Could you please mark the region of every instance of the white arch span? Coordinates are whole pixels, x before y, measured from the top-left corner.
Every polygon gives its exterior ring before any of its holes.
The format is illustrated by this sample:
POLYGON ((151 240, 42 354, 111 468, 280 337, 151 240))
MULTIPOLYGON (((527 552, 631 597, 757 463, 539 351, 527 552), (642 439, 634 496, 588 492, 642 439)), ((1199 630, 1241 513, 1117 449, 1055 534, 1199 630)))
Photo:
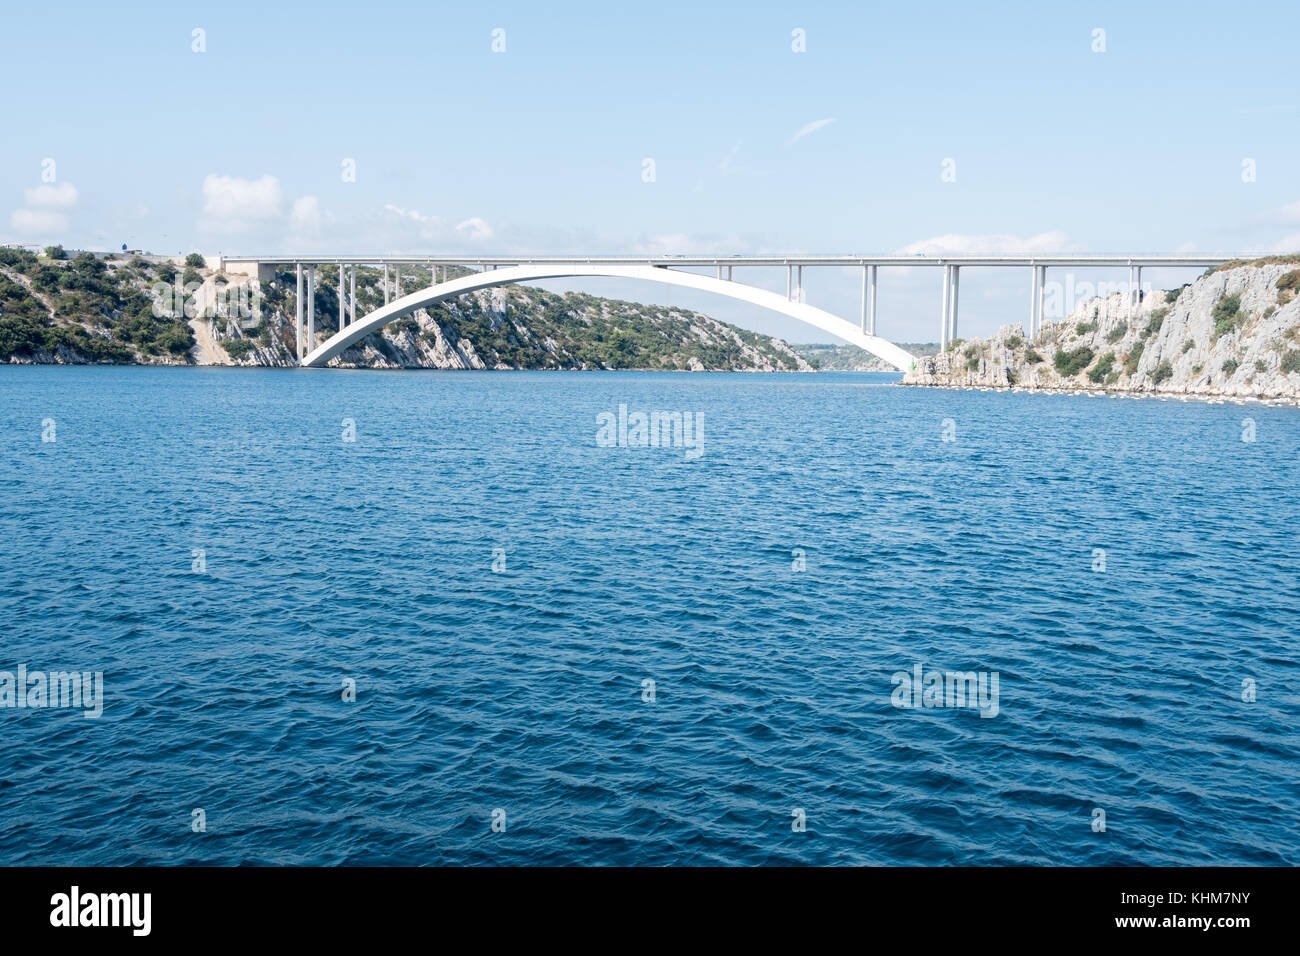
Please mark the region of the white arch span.
POLYGON ((914 356, 881 337, 867 334, 850 322, 809 305, 789 300, 783 295, 740 283, 656 266, 624 266, 609 264, 557 263, 534 265, 522 265, 475 273, 440 283, 407 295, 377 309, 331 337, 304 357, 302 364, 309 367, 321 367, 358 341, 392 321, 417 310, 468 292, 509 284, 545 279, 597 276, 653 281, 721 294, 790 316, 856 345, 903 371, 912 367, 914 356))

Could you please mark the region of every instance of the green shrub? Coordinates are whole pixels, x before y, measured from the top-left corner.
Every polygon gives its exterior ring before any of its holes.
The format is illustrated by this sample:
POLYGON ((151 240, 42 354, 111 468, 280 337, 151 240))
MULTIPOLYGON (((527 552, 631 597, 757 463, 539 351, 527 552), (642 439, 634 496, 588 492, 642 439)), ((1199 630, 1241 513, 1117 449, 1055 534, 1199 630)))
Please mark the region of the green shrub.
POLYGON ((189 268, 204 268, 206 265, 206 260, 201 254, 194 252, 187 255, 184 261, 184 265, 189 268))
POLYGON ((1287 374, 1291 374, 1300 373, 1300 350, 1291 349, 1284 353, 1281 363, 1281 370, 1287 374))
POLYGON ((1097 322, 1083 322, 1076 324, 1075 331, 1079 335, 1089 334, 1097 329, 1097 322))
POLYGON ((1139 340, 1125 358, 1123 363, 1125 372, 1130 376, 1136 373, 1140 360, 1144 350, 1144 341, 1139 340))
POLYGON ((1067 351, 1057 351, 1054 357, 1054 365, 1058 373, 1067 378, 1075 376, 1085 369, 1093 360, 1094 354, 1091 349, 1086 346, 1080 346, 1075 349, 1067 351))
POLYGON ((237 360, 242 360, 253 348, 252 342, 247 339, 233 339, 221 342, 222 348, 233 358, 237 360))
POLYGON ((963 354, 968 359, 975 357, 979 354, 979 347, 975 345, 970 345, 964 349, 963 354))
POLYGON ((66 250, 60 245, 53 245, 45 248, 45 254, 47 258, 57 260, 63 260, 67 258, 66 250))
POLYGON ((1094 383, 1100 383, 1112 373, 1116 357, 1114 352, 1107 352, 1099 359, 1094 367, 1088 371, 1088 379, 1094 383))
POLYGON ((186 268, 182 277, 182 283, 185 287, 191 284, 202 284, 203 278, 198 272, 191 268, 186 268))
POLYGON ((1239 366, 1239 362, 1235 359, 1230 358, 1224 361, 1221 367, 1224 374, 1230 376, 1235 373, 1239 366))
POLYGON ((1013 335, 1008 337, 1006 341, 1008 346, 1014 349, 1020 347, 1023 343, 1023 338, 1017 335, 1013 335))
POLYGON ((1246 314, 1240 309, 1240 295, 1235 294, 1222 296, 1212 310, 1212 317, 1215 322, 1214 337, 1216 341, 1221 335, 1230 333, 1246 320, 1246 314))
POLYGON ((1044 360, 1040 353, 1031 347, 1027 349, 1026 348, 1025 359, 1027 363, 1032 364, 1042 363, 1044 360))
POLYGON ((1128 326, 1127 322, 1122 322, 1105 334, 1105 339, 1107 343, 1113 344, 1123 338, 1128 333, 1128 326))
POLYGON ((1167 308, 1158 308, 1153 311, 1145 329, 1142 334, 1144 338, 1157 334, 1160 330, 1164 320, 1171 311, 1167 308))
POLYGON ((1169 360, 1164 360, 1155 368, 1153 375, 1153 380, 1155 384, 1159 384, 1171 378, 1173 374, 1173 370, 1169 360))
POLYGON ((977 355, 968 358, 965 364, 966 369, 970 371, 977 371, 980 365, 980 359, 977 355))
POLYGON ((1254 364, 1255 370, 1258 372, 1262 372, 1266 371, 1267 367, 1266 363, 1261 359, 1257 359, 1254 364))
POLYGON ((1177 289, 1167 291, 1165 297, 1165 302, 1168 304, 1173 304, 1178 298, 1183 290, 1187 288, 1189 284, 1185 284, 1177 289))
POLYGON ((1189 338, 1184 341, 1181 351, 1181 354, 1185 354, 1191 350, 1195 344, 1193 340, 1189 338))
POLYGON ((1286 273, 1279 278, 1275 284, 1276 288, 1293 292, 1300 291, 1300 270, 1293 270, 1286 273))

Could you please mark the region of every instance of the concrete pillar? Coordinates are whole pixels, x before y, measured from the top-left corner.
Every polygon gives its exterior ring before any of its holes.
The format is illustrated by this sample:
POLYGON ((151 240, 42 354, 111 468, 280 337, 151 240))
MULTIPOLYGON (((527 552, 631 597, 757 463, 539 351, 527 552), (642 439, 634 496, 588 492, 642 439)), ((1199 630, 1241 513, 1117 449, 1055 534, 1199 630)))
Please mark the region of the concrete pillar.
POLYGON ((947 349, 949 342, 948 334, 949 326, 949 297, 951 289, 951 280, 950 276, 951 266, 944 263, 942 277, 943 282, 942 293, 941 332, 940 341, 941 351, 947 349))
POLYGON ((802 265, 797 266, 797 276, 796 289, 797 301, 803 302, 805 298, 802 281, 802 265))
POLYGON ((314 310, 315 290, 315 265, 313 264, 308 267, 307 282, 307 350, 311 351, 315 346, 315 314, 314 310))
POLYGON ((356 271, 357 267, 355 263, 351 265, 350 271, 351 275, 350 280, 349 313, 348 324, 354 324, 356 320, 356 271))
POLYGON ((296 285, 295 302, 296 324, 296 348, 298 360, 301 362, 303 355, 303 272, 301 263, 296 263, 296 285))
POLYGON ((861 288, 861 298, 860 321, 861 329, 865 334, 867 330, 868 314, 868 266, 862 265, 861 288))
POLYGON ((438 284, 437 264, 431 264, 431 284, 435 285, 438 284))
POLYGON ((733 278, 733 268, 730 264, 727 267, 727 280, 732 282, 733 278))
POLYGON ((873 264, 869 268, 869 334, 876 335, 877 291, 877 266, 873 264))
POLYGON ((788 301, 792 298, 793 267, 787 263, 787 299, 788 301))
POLYGON ((723 277, 722 272, 723 267, 720 262, 716 265, 717 279, 721 281, 723 277))
POLYGON ((957 339, 958 327, 958 306, 959 280, 960 266, 952 266, 952 288, 950 304, 950 340, 954 341, 957 339))
POLYGON ((383 267, 383 299, 386 306, 389 302, 389 270, 388 265, 386 262, 383 267))
POLYGON ((1044 307, 1045 289, 1047 277, 1047 265, 1039 266, 1039 277, 1037 285, 1037 300, 1036 304, 1037 324, 1037 333, 1042 331, 1044 316, 1044 307))
POLYGON ((1028 337, 1032 340, 1036 334, 1037 305, 1038 299, 1038 267, 1031 262, 1031 294, 1030 313, 1028 325, 1028 337))
POLYGON ((1135 283, 1134 292, 1135 314, 1140 311, 1142 292, 1142 265, 1135 266, 1135 275, 1136 279, 1135 283))
POLYGON ((339 325, 339 331, 343 331, 346 326, 346 313, 345 309, 346 289, 346 266, 339 262, 338 267, 339 272, 338 285, 339 325))
POLYGON ((401 273, 400 264, 395 266, 395 274, 394 297, 397 298, 401 298, 401 273))

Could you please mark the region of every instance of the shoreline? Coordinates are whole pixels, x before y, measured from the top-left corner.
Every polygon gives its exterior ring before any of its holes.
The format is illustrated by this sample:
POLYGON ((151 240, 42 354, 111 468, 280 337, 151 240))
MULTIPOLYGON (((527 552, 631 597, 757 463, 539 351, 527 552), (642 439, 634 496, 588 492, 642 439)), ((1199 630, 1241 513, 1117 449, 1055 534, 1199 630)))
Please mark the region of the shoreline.
POLYGON ((1198 402, 1209 404, 1261 405, 1271 407, 1300 407, 1300 397, 1267 397, 1245 396, 1222 392, 1190 393, 1186 392, 1124 389, 1082 389, 1075 387, 1055 387, 1051 386, 1029 387, 1016 386, 1004 387, 977 385, 926 383, 899 381, 896 385, 908 388, 1019 394, 1058 395, 1094 398, 1122 398, 1188 402, 1198 402))

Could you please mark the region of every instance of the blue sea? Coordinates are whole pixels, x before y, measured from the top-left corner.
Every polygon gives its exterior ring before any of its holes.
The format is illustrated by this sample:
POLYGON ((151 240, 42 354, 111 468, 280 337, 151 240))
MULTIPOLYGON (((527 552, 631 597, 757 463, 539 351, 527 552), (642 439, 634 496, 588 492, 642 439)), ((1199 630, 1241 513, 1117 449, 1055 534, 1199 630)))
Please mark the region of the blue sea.
POLYGON ((0 859, 7 864, 674 864, 1059 865, 1300 864, 1299 411, 1289 408, 906 388, 875 374, 456 373, 224 369, 1 367, 0 408, 0 671, 102 673, 102 714, 75 706, 1 706, 0 859), (997 676, 996 708, 910 695, 908 681, 929 673, 997 676), (697 446, 634 447, 637 412, 691 413, 697 446), (598 442, 599 417, 621 409, 634 437, 598 442))

